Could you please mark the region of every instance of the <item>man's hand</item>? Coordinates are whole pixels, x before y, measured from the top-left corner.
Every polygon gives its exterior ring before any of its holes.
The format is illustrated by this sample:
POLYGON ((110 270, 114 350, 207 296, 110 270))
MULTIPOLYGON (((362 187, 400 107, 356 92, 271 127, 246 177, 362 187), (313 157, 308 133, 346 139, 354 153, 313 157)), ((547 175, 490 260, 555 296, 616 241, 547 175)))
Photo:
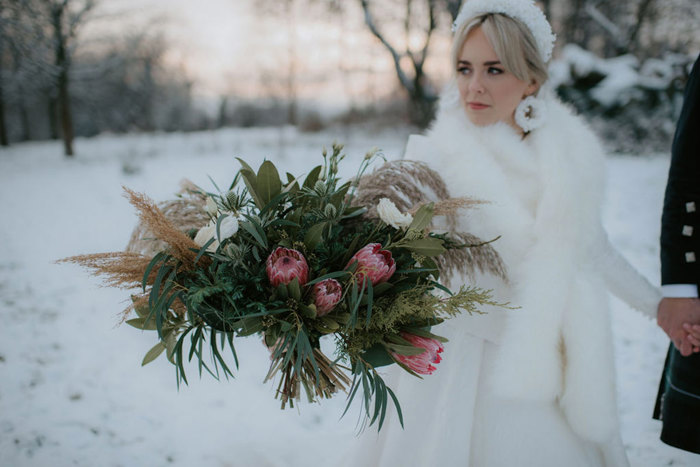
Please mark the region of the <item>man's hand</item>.
POLYGON ((700 324, 700 299, 696 298, 663 298, 659 304, 657 318, 658 325, 664 330, 671 340, 678 351, 684 356, 688 356, 695 352, 700 351, 700 346, 696 346, 689 338, 690 334, 688 330, 684 328, 684 324, 689 325, 700 324))

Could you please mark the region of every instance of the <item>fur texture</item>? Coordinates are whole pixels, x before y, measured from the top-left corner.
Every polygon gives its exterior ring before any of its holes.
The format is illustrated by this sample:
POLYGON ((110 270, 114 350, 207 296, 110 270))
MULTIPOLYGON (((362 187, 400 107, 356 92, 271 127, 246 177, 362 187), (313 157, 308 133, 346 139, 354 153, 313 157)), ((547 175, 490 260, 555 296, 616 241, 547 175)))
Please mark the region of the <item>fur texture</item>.
POLYGON ((659 293, 620 257, 609 244, 601 223, 601 208, 604 192, 604 153, 596 137, 583 122, 553 96, 540 92, 548 113, 547 123, 523 139, 512 128, 502 123, 486 127, 474 127, 458 104, 443 106, 434 125, 425 137, 411 136, 405 158, 425 161, 442 175, 452 196, 470 196, 490 202, 462 216, 458 229, 471 232, 482 238, 502 237, 493 245, 501 255, 512 282, 508 284, 489 278, 479 278, 475 285, 495 288, 495 296, 522 308, 506 312, 493 311, 489 328, 480 335, 500 343, 491 384, 494 391, 503 397, 537 401, 558 401, 572 428, 585 439, 597 442, 609 440, 618 430, 615 394, 612 339, 606 293, 607 277, 616 277, 617 294, 623 297, 641 297, 630 304, 653 316, 659 293), (600 269, 608 255, 616 260, 605 263, 607 270, 600 269))

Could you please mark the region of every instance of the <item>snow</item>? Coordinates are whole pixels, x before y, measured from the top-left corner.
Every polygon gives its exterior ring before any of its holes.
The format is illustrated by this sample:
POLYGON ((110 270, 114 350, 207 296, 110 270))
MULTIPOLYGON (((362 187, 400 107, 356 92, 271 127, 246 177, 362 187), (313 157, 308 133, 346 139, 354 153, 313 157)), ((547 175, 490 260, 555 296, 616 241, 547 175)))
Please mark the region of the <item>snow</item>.
MULTIPOLYGON (((0 466, 160 466, 269 466, 334 465, 355 428, 358 406, 339 421, 345 402, 342 396, 316 404, 301 402, 299 409, 281 411, 272 384, 262 385, 269 357, 257 338, 239 339, 237 346, 241 366, 234 380, 216 382, 206 374, 199 380, 194 364, 188 370, 190 385, 176 389, 174 368, 162 357, 142 369, 139 365, 144 354, 156 342, 153 334, 117 324, 127 293, 102 287, 78 267, 52 264, 56 259, 77 254, 123 249, 136 219, 133 210, 121 194, 121 184, 148 194, 157 200, 170 199, 184 176, 206 188, 213 187, 208 177, 225 188, 238 167, 235 156, 244 157, 254 168, 267 156, 281 169, 300 175, 320 159, 320 149, 336 140, 347 143, 346 177, 359 159, 374 146, 382 148, 389 159, 401 155, 408 130, 391 128, 380 132, 342 130, 302 135, 291 128, 235 130, 182 134, 107 135, 76 141, 76 160, 62 158, 58 142, 22 144, 0 151, 0 188, 2 221, 0 235, 0 466)), ((655 325, 617 301, 613 301, 621 420, 624 440, 633 466, 696 465, 699 457, 663 445, 658 439, 660 424, 650 418, 668 339, 655 325)), ((666 154, 649 157, 614 156, 609 159, 609 191, 604 220, 614 244, 649 278, 658 283, 658 249, 659 221, 668 162, 666 154)))

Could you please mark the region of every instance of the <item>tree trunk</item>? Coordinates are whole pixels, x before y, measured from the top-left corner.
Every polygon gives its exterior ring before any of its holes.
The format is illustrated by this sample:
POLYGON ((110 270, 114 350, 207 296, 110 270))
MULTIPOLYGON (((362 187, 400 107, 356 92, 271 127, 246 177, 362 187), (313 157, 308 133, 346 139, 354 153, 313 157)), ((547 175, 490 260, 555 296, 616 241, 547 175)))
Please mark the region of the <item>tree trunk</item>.
POLYGON ((5 147, 9 146, 9 142, 6 129, 5 112, 5 107, 2 89, 2 85, 0 82, 0 145, 5 147))
POLYGON ((58 5, 54 5, 52 12, 55 42, 55 63, 59 72, 57 85, 58 89, 58 99, 57 101, 61 126, 61 130, 64 147, 64 152, 67 157, 71 157, 74 155, 73 148, 73 130, 69 91, 69 65, 70 61, 66 49, 66 37, 63 31, 63 23, 62 19, 65 12, 66 7, 64 2, 63 6, 58 5))
POLYGON ((571 9, 568 13, 568 17, 563 28, 564 43, 574 43, 582 45, 585 35, 582 30, 584 30, 582 13, 584 8, 585 0, 573 0, 570 4, 571 9))
POLYGON ((216 128, 222 128, 227 125, 228 96, 225 95, 221 97, 219 106, 217 119, 216 128))
MULTIPOLYGON (((50 140, 59 140, 58 115, 58 105, 57 98, 51 94, 48 98, 48 116, 49 122, 50 140)), ((26 109, 24 105, 21 106, 23 122, 25 129, 28 128, 28 117, 26 109)), ((53 93, 53 89, 51 92, 53 93)))
POLYGON ((58 101, 59 105, 62 135, 64 146, 64 152, 67 157, 71 157, 74 155, 73 148, 73 141, 74 137, 71 112, 70 107, 70 99, 68 87, 68 70, 66 68, 62 69, 59 76, 59 97, 58 101))
POLYGON ((0 145, 5 147, 9 146, 9 142, 6 129, 5 108, 5 104, 3 88, 2 83, 2 76, 0 73, 0 145))

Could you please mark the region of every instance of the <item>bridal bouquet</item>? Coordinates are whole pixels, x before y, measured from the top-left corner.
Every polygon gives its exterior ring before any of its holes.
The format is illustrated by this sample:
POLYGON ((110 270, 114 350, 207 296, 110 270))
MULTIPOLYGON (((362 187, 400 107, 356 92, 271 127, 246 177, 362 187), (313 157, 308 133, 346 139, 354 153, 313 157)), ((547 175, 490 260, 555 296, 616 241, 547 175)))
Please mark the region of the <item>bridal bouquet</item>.
MULTIPOLYGON (((482 259, 498 272, 498 258, 489 246, 468 235, 431 232, 429 228, 434 217, 468 205, 472 201, 448 199, 435 203, 420 203, 411 211, 397 208, 421 197, 403 183, 407 196, 391 196, 398 184, 387 184, 378 179, 394 172, 407 179, 428 168, 406 162, 390 164, 371 175, 362 176, 377 153, 371 151, 362 161, 355 179, 342 183, 338 176, 342 147, 334 145, 332 154, 323 153, 323 164, 309 170, 303 181, 288 172, 283 181, 273 162, 265 161, 256 172, 245 161, 227 191, 208 192, 188 183, 178 200, 158 205, 144 195, 125 188, 128 199, 139 210, 141 222, 127 251, 77 256, 62 260, 77 263, 107 277, 107 285, 140 289, 125 312, 126 322, 139 329, 152 330, 157 343, 144 357, 143 365, 163 354, 174 364, 178 380, 187 383, 185 363, 194 359, 201 375, 203 370, 215 377, 234 375, 222 354, 228 346, 238 367, 234 342, 239 337, 260 334, 270 354, 271 364, 265 381, 279 376, 277 391, 282 407, 299 399, 302 388, 310 402, 343 390, 349 394, 346 411, 361 387, 364 398, 364 416, 381 428, 391 398, 403 425, 400 406, 395 394, 384 382, 375 368, 394 363, 415 376, 432 374, 447 340, 431 332, 432 327, 462 311, 475 312, 478 304, 492 304, 488 292, 464 285, 453 293, 439 282, 441 269, 473 267, 482 259), (334 361, 320 351, 320 338, 331 335, 337 347, 334 361), (475 255, 469 248, 483 252, 475 255)), ((442 192, 438 178, 433 172, 427 184, 442 192)))

